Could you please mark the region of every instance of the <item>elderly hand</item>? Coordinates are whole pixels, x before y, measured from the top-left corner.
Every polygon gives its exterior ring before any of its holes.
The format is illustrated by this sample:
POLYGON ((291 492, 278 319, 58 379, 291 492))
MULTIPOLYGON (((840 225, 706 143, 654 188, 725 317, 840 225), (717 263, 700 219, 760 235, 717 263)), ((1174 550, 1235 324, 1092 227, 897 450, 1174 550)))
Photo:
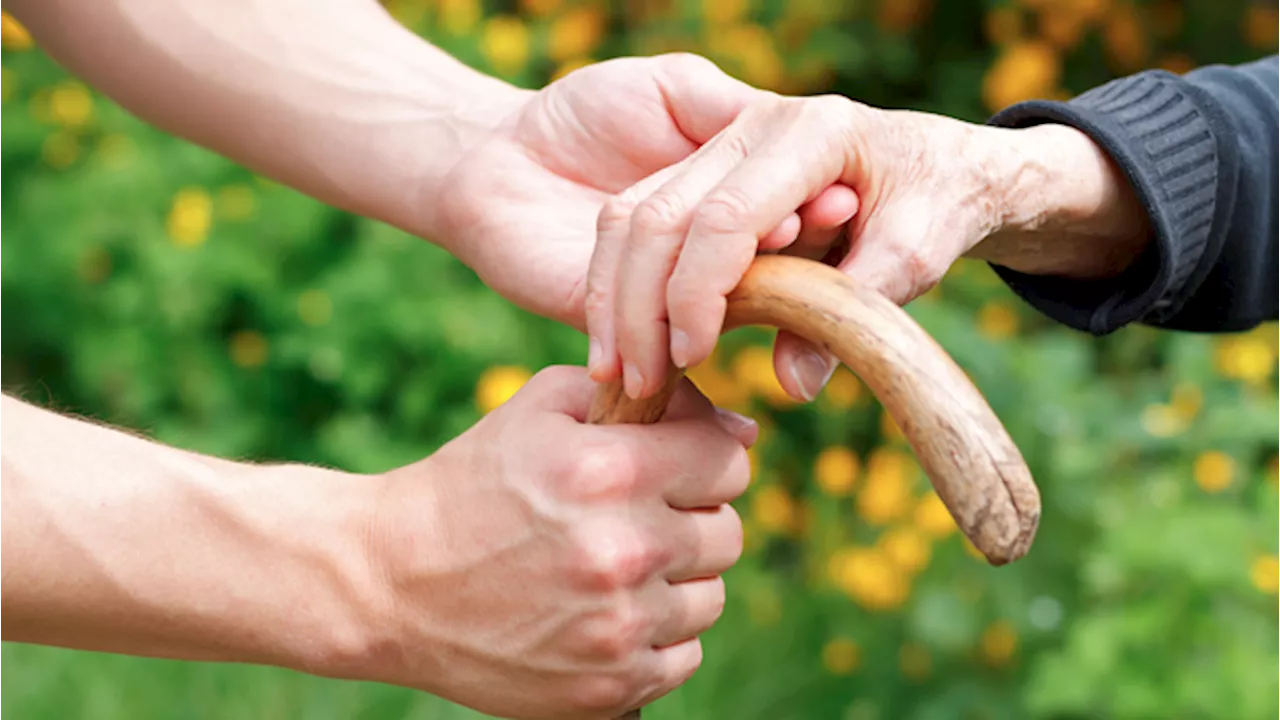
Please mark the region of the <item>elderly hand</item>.
MULTIPOLYGON (((597 237, 597 219, 607 199, 687 157, 731 123, 745 107, 771 95, 730 78, 707 59, 682 53, 652 57, 614 59, 582 68, 534 93, 522 93, 508 117, 485 139, 467 152, 440 184, 440 197, 422 200, 439 204, 439 221, 425 232, 474 270, 485 283, 520 306, 585 331, 584 301, 588 268, 597 237)), ((795 236, 800 226, 800 217, 779 220, 779 234, 795 236)), ((807 224, 823 219, 804 210, 807 224)))
MULTIPOLYGON (((1017 269, 1090 277, 1115 271, 1134 259, 1142 243, 1119 241, 1146 237, 1134 198, 1099 149, 1082 133, 1060 125, 1019 130, 999 129, 916 112, 879 110, 836 96, 801 98, 770 96, 753 101, 724 129, 688 159, 613 196, 601 215, 598 244, 590 268, 587 304, 592 376, 602 382, 622 377, 628 395, 647 398, 662 385, 668 355, 679 368, 697 364, 709 356, 723 327, 727 296, 759 252, 780 250, 822 258, 839 239, 848 242, 848 252, 834 258, 843 271, 902 305, 933 287, 957 258, 972 253, 1017 269), (783 233, 776 229, 800 209, 812 218, 810 231, 783 233), (1096 240, 1089 252, 1053 241, 1067 232, 1096 240), (847 221, 842 232, 829 229, 847 221), (975 248, 989 237, 991 246, 975 248)), ((834 358, 800 339, 782 332, 775 348, 775 369, 785 390, 798 400, 813 400, 835 368, 834 358)))

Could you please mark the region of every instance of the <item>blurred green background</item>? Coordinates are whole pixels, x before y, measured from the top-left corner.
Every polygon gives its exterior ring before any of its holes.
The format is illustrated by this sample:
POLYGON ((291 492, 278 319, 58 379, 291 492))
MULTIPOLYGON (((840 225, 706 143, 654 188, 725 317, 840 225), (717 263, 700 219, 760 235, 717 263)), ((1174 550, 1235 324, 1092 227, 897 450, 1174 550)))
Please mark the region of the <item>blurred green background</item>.
MULTIPOLYGON (((646 718, 906 719, 987 718, 1275 718, 1277 714, 1277 326, 1225 337, 1165 334, 1136 326, 1099 340, 1054 326, 1024 307, 980 264, 963 262, 909 310, 972 376, 1021 446, 1043 490, 1045 514, 1033 553, 1010 567, 990 569, 966 547, 895 429, 856 378, 843 370, 811 407, 787 403, 770 372, 767 332, 736 330, 693 376, 720 403, 750 412, 764 423, 751 490, 738 504, 747 525, 749 551, 730 575, 726 616, 705 638, 705 667, 685 686, 647 711, 646 718)), ((3 215, 11 239, 3 248, 3 382, 6 393, 146 432, 161 441, 218 455, 328 463, 355 471, 378 471, 425 456, 507 397, 538 367, 586 358, 581 336, 514 309, 448 256, 425 242, 328 208, 144 125, 56 68, 9 15, 3 18, 3 215)), ((928 110, 977 121, 1004 105, 1029 97, 1068 97, 1115 76, 1154 66, 1181 72, 1203 63, 1245 61, 1276 50, 1277 6, 1240 0, 860 0, 519 0, 389 0, 398 19, 468 63, 531 88, 582 65, 611 56, 689 50, 707 55, 747 82, 791 93, 838 91, 873 104, 928 110)), ((13 718, 472 718, 475 714, 421 694, 381 685, 328 681, 274 669, 166 662, 8 645, 3 650, 3 713, 13 718)))

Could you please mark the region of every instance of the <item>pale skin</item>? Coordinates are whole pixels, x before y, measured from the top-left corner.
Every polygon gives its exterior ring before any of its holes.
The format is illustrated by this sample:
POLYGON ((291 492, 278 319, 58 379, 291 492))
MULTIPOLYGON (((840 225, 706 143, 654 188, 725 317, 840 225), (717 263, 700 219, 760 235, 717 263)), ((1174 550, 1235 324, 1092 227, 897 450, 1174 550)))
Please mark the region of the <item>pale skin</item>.
MULTIPOLYGON (((724 130, 688 159, 617 194, 602 210, 598 244, 590 268, 587 310, 591 375, 602 382, 622 378, 628 396, 648 398, 661 386, 669 358, 679 368, 705 361, 723 328, 726 295, 736 286, 757 252, 774 250, 828 259, 854 278, 903 305, 931 288, 959 257, 979 258, 1023 272, 1083 279, 1113 276, 1132 264, 1150 241, 1147 219, 1125 178, 1086 135, 1067 126, 1049 125, 1017 130, 983 126, 916 112, 879 110, 839 97, 794 98, 773 96, 751 104, 724 130), (827 213, 815 229, 783 235, 775 228, 794 213, 813 213, 816 207, 827 213)), ((785 390, 798 400, 813 400, 835 369, 834 358, 796 337, 780 332, 775 349, 775 369, 785 390)))
MULTIPOLYGON (((750 420, 715 410, 689 386, 683 389, 669 420, 655 427, 595 427, 582 423, 594 384, 580 371, 557 369, 541 374, 516 398, 431 457, 406 468, 366 477, 323 468, 235 463, 191 453, 3 399, 4 639, 163 657, 275 664, 326 676, 377 680, 425 690, 489 713, 514 717, 608 717, 661 696, 693 674, 702 658, 698 637, 721 613, 723 573, 741 553, 741 527, 728 503, 747 486, 745 451, 757 432, 750 420)), ((29 0, 6 5, 55 59, 140 117, 327 203, 390 224, 442 245, 512 302, 583 330, 606 307, 622 312, 592 261, 621 253, 631 204, 651 195, 644 188, 694 167, 683 161, 713 138, 732 140, 744 127, 774 128, 767 106, 779 99, 731 79, 705 60, 685 55, 620 59, 585 68, 537 92, 515 88, 468 68, 402 29, 373 0, 168 0, 29 0), (590 316, 585 301, 589 284, 597 288, 590 316)), ((689 359, 706 350, 715 332, 714 301, 758 247, 795 246, 814 256, 849 226, 855 234, 894 195, 826 157, 808 170, 775 155, 775 197, 734 231, 724 261, 707 274, 710 314, 692 304, 689 359)), ((668 272, 641 262, 635 307, 650 315, 668 272)), ((814 129, 848 160, 854 125, 832 113, 814 129)), ((592 333, 597 377, 604 357, 620 343, 607 329, 592 333)), ((865 254, 892 257, 896 245, 867 243, 865 254)), ((935 183, 928 202, 946 199, 935 183)))
MULTIPOLYGON (((327 676, 370 679, 418 688, 489 713, 514 717, 609 717, 659 697, 690 676, 702 660, 698 636, 718 618, 724 597, 720 575, 741 553, 741 526, 728 502, 745 490, 754 424, 742 417, 716 411, 689 386, 675 419, 656 428, 597 428, 582 423, 594 385, 580 369, 543 372, 515 399, 423 462, 371 478, 306 466, 249 466, 183 452, 4 398, 4 639, 175 658, 274 664, 327 676)), ((6 4, 52 57, 137 116, 331 204, 438 242, 514 303, 584 329, 583 301, 597 215, 608 196, 683 158, 726 126, 759 92, 730 78, 703 59, 680 55, 603 62, 533 93, 475 72, 403 29, 372 0, 168 0, 31 0, 6 4)))

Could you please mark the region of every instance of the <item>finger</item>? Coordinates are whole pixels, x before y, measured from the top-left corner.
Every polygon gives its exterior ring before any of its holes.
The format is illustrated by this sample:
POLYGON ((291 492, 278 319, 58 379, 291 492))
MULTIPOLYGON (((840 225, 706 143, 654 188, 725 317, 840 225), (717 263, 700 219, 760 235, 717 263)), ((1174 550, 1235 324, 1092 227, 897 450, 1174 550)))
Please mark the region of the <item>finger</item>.
POLYGON ((691 219, 688 236, 667 287, 668 320, 673 346, 678 338, 689 349, 682 355, 686 365, 695 365, 709 357, 723 326, 726 304, 725 296, 736 286, 754 259, 759 237, 841 178, 846 167, 842 122, 852 122, 852 116, 842 121, 828 102, 810 102, 790 111, 792 116, 771 122, 771 135, 708 193, 691 219))
POLYGON ((646 427, 638 436, 637 456, 646 458, 646 467, 664 500, 672 507, 682 509, 715 507, 738 498, 746 489, 750 479, 750 463, 743 443, 717 420, 665 422, 646 427))
POLYGON ((937 284, 958 255, 949 251, 955 244, 947 241, 950 228, 936 227, 929 210, 921 204, 898 205, 880 213, 855 229, 849 253, 839 266, 842 271, 862 284, 875 290, 900 305, 905 305, 937 284))
POLYGON ((761 238, 759 245, 759 250, 777 250, 790 246, 802 232, 802 220, 799 214, 793 213, 761 238))
POLYGON ((703 420, 710 418, 717 422, 746 448, 752 447, 758 438, 759 432, 759 424, 750 418, 727 409, 715 407, 688 377, 682 379, 681 385, 673 396, 663 417, 664 422, 696 419, 703 420))
POLYGON ((743 529, 740 517, 732 505, 727 503, 716 507, 673 511, 663 536, 668 544, 671 560, 665 570, 664 578, 674 583, 715 577, 727 571, 740 559, 743 548, 743 529))
POLYGON ((849 222, 857 212, 860 204, 858 195, 853 189, 838 182, 828 187, 815 199, 800 209, 799 214, 804 225, 819 228, 837 228, 849 222))
POLYGON ((530 408, 537 412, 566 415, 579 423, 585 422, 597 387, 581 366, 549 366, 535 374, 508 402, 530 408))
POLYGON ((810 402, 817 397, 830 379, 838 363, 833 355, 795 334, 780 330, 775 341, 773 358, 774 370, 781 385, 790 397, 801 402, 810 402))
POLYGON ((654 679, 651 690, 645 693, 628 706, 634 709, 651 704, 685 683, 696 673, 703 660, 703 652, 700 639, 695 637, 661 648, 652 650, 647 662, 653 669, 654 679))
POLYGON ((788 249, 786 254, 815 259, 824 259, 837 241, 845 237, 848 224, 856 214, 859 206, 858 196, 847 186, 838 184, 829 187, 815 200, 801 208, 798 212, 802 225, 794 243, 788 249))
POLYGON ((713 627, 722 614, 726 599, 723 577, 716 577, 669 584, 665 605, 666 613, 654 628, 653 645, 657 648, 667 648, 697 637, 713 627))
MULTIPOLYGON (((683 344, 674 337, 669 352, 666 302, 668 281, 681 251, 694 207, 743 157, 753 141, 739 130, 731 128, 707 144, 684 165, 682 172, 674 176, 636 206, 630 218, 630 233, 620 259, 616 294, 625 301, 614 304, 614 325, 626 392, 633 398, 648 397, 661 386, 669 358, 682 367, 683 344)), ((756 238, 749 238, 752 251, 756 245, 756 238)))
POLYGON ((609 382, 617 379, 621 372, 614 329, 614 310, 620 262, 628 239, 631 215, 637 203, 650 194, 682 169, 683 164, 676 164, 654 173, 606 202, 597 217, 597 238, 588 269, 586 298, 584 302, 589 343, 588 356, 588 368, 592 378, 598 382, 609 382))
POLYGON ((707 58, 689 53, 671 53, 656 57, 657 71, 655 76, 673 119, 683 135, 698 146, 704 144, 733 122, 742 111, 752 103, 766 99, 774 94, 753 87, 729 75, 707 58))

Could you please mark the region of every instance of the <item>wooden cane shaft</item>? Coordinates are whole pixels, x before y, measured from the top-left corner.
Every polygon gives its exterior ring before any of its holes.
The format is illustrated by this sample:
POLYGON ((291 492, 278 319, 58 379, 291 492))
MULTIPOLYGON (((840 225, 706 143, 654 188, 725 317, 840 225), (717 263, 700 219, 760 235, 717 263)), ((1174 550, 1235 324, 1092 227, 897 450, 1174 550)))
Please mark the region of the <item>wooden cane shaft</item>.
MULTIPOLYGON (((834 268, 818 262, 787 256, 760 255, 728 299, 725 330, 748 325, 767 325, 787 330, 827 349, 860 377, 903 431, 933 486, 960 529, 993 567, 1024 557, 1034 539, 1041 513, 1040 496, 1026 463, 1002 424, 971 381, 953 360, 904 310, 881 295, 862 287, 834 268)), ((658 422, 684 373, 672 367, 661 391, 648 398, 633 401, 623 392, 621 381, 602 385, 595 396, 588 421, 601 424, 658 422)), ((639 710, 622 717, 628 720, 639 720, 639 710)))

